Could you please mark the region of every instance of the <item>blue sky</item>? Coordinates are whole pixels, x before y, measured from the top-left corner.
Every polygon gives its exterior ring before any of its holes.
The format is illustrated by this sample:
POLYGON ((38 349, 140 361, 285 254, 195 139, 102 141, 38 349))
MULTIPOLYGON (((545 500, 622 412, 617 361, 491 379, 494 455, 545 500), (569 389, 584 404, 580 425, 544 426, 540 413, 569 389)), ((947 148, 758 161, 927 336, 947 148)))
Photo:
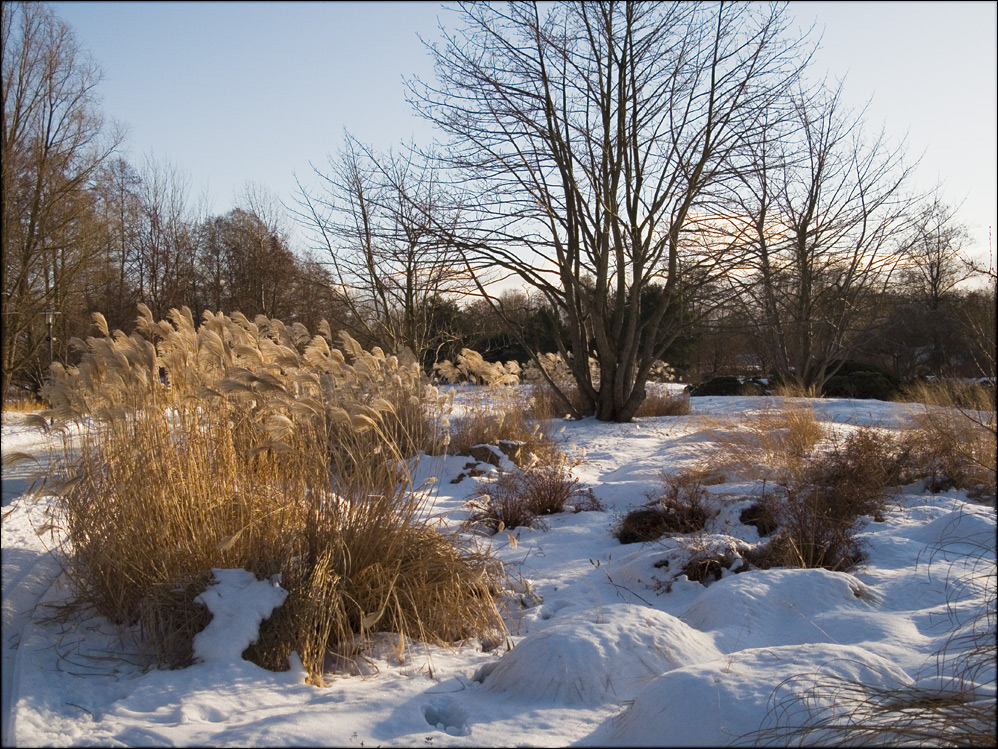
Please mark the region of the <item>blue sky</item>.
MULTIPOLYGON (((344 128, 382 151, 409 138, 428 143, 432 131, 412 114, 403 96, 402 76, 432 77, 432 67, 418 36, 436 38, 438 17, 448 26, 452 14, 431 2, 54 2, 49 4, 75 31, 79 45, 91 52, 106 75, 101 87, 104 113, 129 127, 126 156, 137 165, 149 154, 182 170, 190 177, 192 195, 207 194, 212 213, 229 211, 247 181, 264 186, 280 200, 291 202, 295 172, 305 185, 315 184, 309 161, 322 168, 342 141, 344 128)), ((976 252, 987 254, 989 227, 997 228, 998 2, 790 2, 790 11, 802 26, 815 25, 823 39, 814 70, 846 80, 846 101, 857 108, 872 98, 866 119, 874 130, 882 125, 894 140, 907 136, 910 156, 923 158, 917 174, 925 190, 941 181, 946 202, 960 206, 959 218, 969 226, 976 252)))

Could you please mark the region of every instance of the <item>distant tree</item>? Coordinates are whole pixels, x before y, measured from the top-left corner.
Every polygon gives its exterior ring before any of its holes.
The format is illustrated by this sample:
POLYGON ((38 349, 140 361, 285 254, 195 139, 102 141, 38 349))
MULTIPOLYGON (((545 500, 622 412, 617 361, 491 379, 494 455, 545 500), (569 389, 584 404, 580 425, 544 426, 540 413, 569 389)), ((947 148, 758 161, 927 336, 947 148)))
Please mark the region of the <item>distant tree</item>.
POLYGON ((138 224, 134 227, 135 241, 134 277, 139 297, 150 309, 155 319, 165 318, 170 309, 186 305, 194 296, 197 271, 198 219, 191 206, 189 176, 170 162, 160 162, 149 156, 144 160, 139 187, 140 213, 138 224))
POLYGON ((692 321, 673 314, 691 306, 675 303, 676 295, 694 293, 729 268, 726 248, 701 239, 710 230, 711 192, 728 177, 733 153, 763 135, 763 115, 801 72, 800 38, 788 35, 785 11, 747 3, 708 5, 680 2, 619 2, 549 3, 460 4, 460 28, 429 48, 435 62, 437 83, 410 82, 413 106, 449 137, 438 155, 453 184, 462 188, 462 223, 453 227, 437 222, 438 235, 451 237, 487 295, 491 272, 510 275, 542 295, 566 331, 557 343, 571 365, 582 403, 578 410, 563 396, 568 412, 609 421, 630 421, 643 400, 650 368, 692 321), (665 291, 647 315, 638 314, 643 290, 658 283, 665 291), (594 379, 587 361, 591 353, 599 362, 594 379))
POLYGON ((904 249, 905 261, 901 281, 910 293, 917 297, 925 307, 931 310, 939 310, 943 307, 946 297, 962 283, 974 275, 974 271, 965 252, 965 246, 969 239, 967 228, 956 220, 954 211, 935 196, 932 201, 922 207, 911 228, 909 238, 904 249))
POLYGON ((301 271, 300 265, 278 228, 265 222, 256 213, 237 207, 225 215, 208 219, 202 228, 199 246, 198 312, 208 309, 215 312, 241 312, 251 319, 257 314, 289 320, 295 316, 299 306, 293 296, 296 280, 301 271))
POLYGON ((439 234, 430 230, 430 221, 451 226, 454 217, 446 210, 438 174, 424 162, 416 160, 414 153, 377 155, 348 134, 336 158, 330 158, 328 174, 316 169, 324 188, 309 192, 299 184, 298 219, 309 230, 318 247, 326 252, 343 304, 351 309, 352 334, 363 342, 380 346, 393 354, 407 348, 421 360, 448 340, 434 317, 440 310, 437 300, 463 296, 468 290, 467 278, 439 234))
POLYGON ((12 383, 45 356, 45 310, 67 313, 80 303, 75 281, 101 248, 95 240, 94 202, 88 191, 103 165, 119 144, 122 135, 106 126, 94 92, 102 74, 76 42, 69 28, 44 6, 36 3, 3 2, 0 12, 2 58, 0 159, 2 207, 2 386, 5 396, 12 383))
POLYGON ((139 301, 136 279, 140 228, 142 224, 143 209, 141 191, 142 177, 136 169, 122 157, 112 160, 102 172, 95 188, 98 204, 98 211, 103 228, 101 239, 103 250, 98 282, 94 284, 88 304, 88 309, 102 311, 110 328, 130 329, 136 316, 136 306, 139 301))

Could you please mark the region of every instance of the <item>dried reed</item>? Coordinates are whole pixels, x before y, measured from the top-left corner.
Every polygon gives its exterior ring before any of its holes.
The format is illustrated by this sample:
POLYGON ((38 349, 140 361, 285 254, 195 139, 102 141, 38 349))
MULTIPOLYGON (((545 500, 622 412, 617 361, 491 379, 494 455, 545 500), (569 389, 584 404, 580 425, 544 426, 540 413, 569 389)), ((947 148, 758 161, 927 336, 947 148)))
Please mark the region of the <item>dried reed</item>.
POLYGON ((326 652, 353 649, 356 639, 381 630, 396 634, 400 649, 407 638, 448 642, 476 636, 492 637, 504 627, 491 591, 499 589, 500 566, 431 528, 425 510, 426 496, 411 490, 407 459, 434 444, 438 402, 415 363, 363 349, 346 334, 335 348, 327 325, 314 337, 301 325, 286 326, 278 320, 207 313, 196 327, 189 310, 172 310, 168 321, 154 322, 147 308, 142 307, 135 334, 109 333, 101 317, 96 321, 104 336, 74 342, 83 352, 78 367, 56 367, 44 394, 52 405, 44 417, 90 424, 78 436, 78 457, 58 487, 62 523, 73 551, 66 561, 81 600, 117 623, 140 623, 150 650, 167 666, 189 663, 192 639, 205 622, 204 610, 192 601, 209 581, 211 568, 245 567, 261 577, 279 575, 289 599, 261 629, 260 639, 246 654, 271 669, 287 669, 289 653, 297 651, 315 683, 321 683, 326 652))

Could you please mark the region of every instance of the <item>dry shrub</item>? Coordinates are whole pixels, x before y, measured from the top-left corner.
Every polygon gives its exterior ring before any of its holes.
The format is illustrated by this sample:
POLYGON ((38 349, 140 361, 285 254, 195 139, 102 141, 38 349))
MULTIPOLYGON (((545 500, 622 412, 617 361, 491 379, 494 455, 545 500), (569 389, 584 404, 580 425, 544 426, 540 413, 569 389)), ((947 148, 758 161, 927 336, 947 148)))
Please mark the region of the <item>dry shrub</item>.
POLYGON ((926 405, 924 412, 916 417, 917 429, 914 439, 915 463, 922 468, 922 475, 928 477, 928 485, 934 492, 952 487, 969 490, 972 496, 979 499, 994 498, 996 489, 996 468, 998 464, 998 430, 996 426, 995 389, 981 384, 938 382, 940 383, 921 383, 908 391, 908 397, 926 405))
POLYGON ((741 523, 752 526, 756 528, 760 536, 764 537, 769 535, 778 528, 777 520, 772 511, 771 503, 767 502, 755 502, 740 513, 739 519, 741 523))
POLYGON ((667 533, 680 534, 696 533, 702 530, 713 513, 708 505, 708 493, 705 487, 706 469, 698 468, 675 473, 663 473, 662 478, 664 490, 661 496, 642 507, 628 512, 615 527, 614 534, 622 544, 652 541, 667 533))
POLYGON ((561 392, 568 400, 571 405, 570 409, 549 384, 537 384, 531 385, 531 395, 527 405, 527 413, 529 418, 539 421, 545 421, 553 419, 571 418, 573 409, 575 413, 581 412, 581 399, 577 386, 573 383, 560 385, 561 392))
POLYGON ((681 393, 671 394, 665 390, 656 388, 651 390, 639 407, 635 415, 639 417, 651 417, 688 415, 690 411, 690 397, 688 393, 681 393))
POLYGON ((784 566, 844 570, 853 566, 862 558, 852 529, 860 516, 869 516, 878 521, 883 521, 889 497, 887 487, 897 484, 908 459, 906 442, 875 429, 863 429, 851 433, 824 452, 813 455, 781 480, 776 491, 765 494, 753 513, 761 531, 764 524, 770 531, 775 523, 778 529, 768 543, 755 551, 751 561, 758 567, 784 566))
POLYGON ((827 495, 809 484, 795 484, 778 493, 767 494, 761 501, 765 513, 773 517, 778 527, 767 542, 746 553, 746 557, 755 567, 766 569, 771 567, 824 568, 831 570, 848 570, 860 561, 861 554, 852 530, 852 522, 828 514, 827 495))
POLYGON ((691 581, 707 586, 721 579, 727 569, 739 572, 749 569, 743 555, 747 549, 747 545, 728 536, 696 532, 677 540, 676 547, 663 558, 654 563, 654 568, 671 570, 671 578, 659 582, 664 591, 669 593, 675 580, 684 575, 691 581))
POLYGON ((817 386, 813 385, 806 386, 800 383, 789 382, 778 382, 773 387, 772 393, 776 396, 784 398, 815 398, 820 397, 820 390, 817 386))
POLYGON ((500 469, 492 481, 480 483, 470 504, 471 509, 465 525, 483 527, 490 533, 518 527, 530 527, 536 524, 541 516, 563 512, 570 508, 574 511, 599 510, 601 506, 591 491, 572 476, 572 466, 568 458, 551 443, 547 443, 532 455, 531 459, 523 468, 500 469))
POLYGON ((753 479, 778 479, 796 471, 812 454, 821 441, 827 437, 826 428, 816 419, 812 406, 805 404, 791 404, 779 409, 765 411, 744 423, 728 429, 715 428, 712 433, 720 448, 717 463, 733 474, 753 479))
POLYGON ((737 571, 748 567, 740 567, 738 563, 744 564, 741 555, 734 545, 726 544, 709 543, 702 539, 694 538, 680 546, 690 554, 679 574, 685 574, 690 581, 697 582, 706 586, 721 579, 725 570, 733 568, 737 571))
POLYGON ((424 496, 411 490, 407 458, 434 435, 422 407, 437 407, 416 364, 363 349, 346 335, 335 349, 327 327, 315 337, 297 323, 289 329, 277 320, 207 314, 198 328, 186 308, 157 323, 144 308, 135 333, 109 335, 101 317, 97 320, 105 336, 75 342, 84 351, 78 368, 55 367, 46 395, 53 407, 43 416, 91 424, 78 434, 79 460, 64 468, 68 477, 59 488, 61 520, 73 551, 66 561, 80 601, 119 624, 140 624, 149 650, 164 664, 175 666, 189 662, 193 637, 205 625, 207 613, 192 601, 210 581, 212 568, 245 568, 263 578, 277 575, 290 596, 261 629, 261 640, 247 652, 256 663, 282 670, 295 650, 314 681, 321 682, 325 652, 354 648, 354 639, 380 630, 398 634, 399 648, 408 637, 446 642, 500 631, 503 623, 491 596, 500 570, 487 558, 452 543, 427 524, 424 496))

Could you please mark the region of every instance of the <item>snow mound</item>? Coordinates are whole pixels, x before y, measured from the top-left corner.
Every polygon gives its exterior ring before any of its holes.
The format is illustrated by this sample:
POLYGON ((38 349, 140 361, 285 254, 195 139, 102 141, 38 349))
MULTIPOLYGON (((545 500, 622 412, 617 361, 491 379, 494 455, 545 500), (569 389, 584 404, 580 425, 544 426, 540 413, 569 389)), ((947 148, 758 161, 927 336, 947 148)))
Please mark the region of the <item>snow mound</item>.
MULTIPOLYGON (((746 745, 744 738, 760 728, 760 716, 769 716, 763 728, 774 728, 773 722, 798 724, 807 717, 803 712, 785 711, 776 707, 792 697, 795 690, 833 675, 859 681, 868 686, 892 687, 911 684, 911 678, 889 661, 862 648, 851 646, 810 644, 745 650, 712 662, 673 670, 653 680, 636 695, 632 704, 619 715, 608 720, 576 746, 695 746, 718 747, 734 744, 746 745)), ((833 708, 833 698, 812 700, 812 709, 833 708)))
POLYGON ((712 633, 718 646, 725 652, 752 648, 812 642, 841 642, 842 632, 849 629, 847 620, 854 621, 857 614, 870 612, 880 597, 874 590, 850 574, 819 569, 773 569, 762 571, 750 571, 724 578, 707 588, 699 598, 685 610, 681 619, 696 629, 712 633))
POLYGON ((212 614, 212 620, 193 640, 194 659, 199 662, 232 663, 241 660, 243 652, 258 639, 260 624, 270 616, 285 600, 287 592, 272 581, 259 581, 252 572, 241 569, 213 569, 215 584, 208 588, 194 600, 206 606, 212 614))
POLYGON ((996 525, 994 510, 984 505, 962 504, 956 509, 946 513, 923 525, 912 525, 902 534, 929 547, 950 547, 950 550, 965 554, 979 548, 994 548, 996 525), (953 548, 959 546, 964 548, 953 548))
POLYGON ((669 670, 722 657, 709 636, 693 629, 671 614, 637 605, 614 604, 583 612, 570 614, 540 631, 530 634, 500 660, 480 668, 473 679, 483 682, 486 691, 513 695, 536 704, 593 706, 612 700, 630 699, 648 681, 669 670))

